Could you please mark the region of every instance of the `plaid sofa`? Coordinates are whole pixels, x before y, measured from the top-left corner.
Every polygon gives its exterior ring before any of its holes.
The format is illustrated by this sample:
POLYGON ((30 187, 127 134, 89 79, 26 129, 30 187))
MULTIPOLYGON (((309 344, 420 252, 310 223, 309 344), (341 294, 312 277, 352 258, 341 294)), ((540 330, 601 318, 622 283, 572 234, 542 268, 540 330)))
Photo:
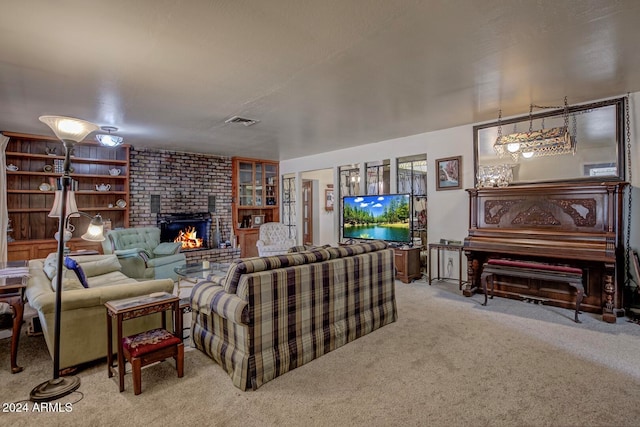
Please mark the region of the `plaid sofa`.
POLYGON ((249 387, 256 389, 266 382, 387 324, 394 322, 397 318, 394 277, 394 252, 382 241, 347 246, 322 248, 291 254, 236 260, 230 267, 226 277, 214 277, 200 282, 194 287, 191 298, 192 312, 192 338, 195 346, 215 360, 231 377, 234 385, 243 390, 249 387))

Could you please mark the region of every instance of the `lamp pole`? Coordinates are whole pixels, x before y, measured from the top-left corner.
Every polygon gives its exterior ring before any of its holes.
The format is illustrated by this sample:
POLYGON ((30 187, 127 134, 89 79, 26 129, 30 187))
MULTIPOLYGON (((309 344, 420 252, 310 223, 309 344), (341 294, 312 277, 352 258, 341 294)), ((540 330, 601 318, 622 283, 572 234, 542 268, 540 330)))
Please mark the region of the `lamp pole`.
POLYGON ((63 170, 63 174, 61 178, 61 189, 59 235, 57 253, 57 270, 56 283, 54 332, 53 359, 53 379, 44 382, 35 387, 31 392, 30 397, 31 401, 49 401, 57 399, 66 395, 78 389, 80 385, 80 379, 74 376, 60 377, 59 373, 60 369, 60 336, 62 285, 63 275, 64 239, 66 217, 67 215, 67 195, 71 181, 70 172, 70 155, 73 142, 66 140, 62 140, 65 150, 65 157, 63 170))
POLYGON ((71 150, 76 142, 83 140, 90 133, 98 129, 96 125, 81 120, 56 116, 43 116, 39 119, 52 128, 57 137, 62 141, 65 149, 65 158, 61 180, 62 190, 61 188, 59 236, 57 251, 57 265, 54 330, 53 361, 53 378, 44 382, 33 388, 30 394, 30 401, 43 402, 54 400, 64 396, 78 389, 80 385, 80 378, 73 376, 60 377, 59 369, 60 363, 60 344, 62 284, 63 278, 64 236, 67 213, 67 195, 71 181, 70 173, 70 160, 71 150))

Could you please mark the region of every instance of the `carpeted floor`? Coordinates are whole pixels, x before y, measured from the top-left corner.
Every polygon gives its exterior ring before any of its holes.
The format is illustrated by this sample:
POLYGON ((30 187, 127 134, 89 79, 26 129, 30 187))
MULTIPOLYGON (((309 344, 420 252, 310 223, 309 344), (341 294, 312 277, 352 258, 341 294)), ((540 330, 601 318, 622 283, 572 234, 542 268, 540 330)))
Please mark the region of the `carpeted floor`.
MULTIPOLYGON (((482 307, 480 294, 468 299, 461 296, 455 284, 440 282, 429 287, 423 280, 407 285, 397 281, 399 320, 266 384, 256 391, 243 392, 232 386, 230 378, 211 360, 195 349, 185 353, 185 377, 178 380, 172 362, 165 362, 143 370, 142 395, 134 396, 130 376, 126 376, 125 391, 119 394, 116 379, 107 379, 106 364, 101 362, 78 373, 82 383, 80 390, 60 402, 73 402, 70 412, 34 412, 33 404, 28 402, 30 412, 1 414, 2 425, 61 425, 124 426, 174 423, 225 426, 359 426, 425 425, 442 426, 472 425, 507 426, 640 426, 640 326, 621 319, 614 325, 603 323, 597 315, 581 314, 583 324, 574 324, 572 311, 502 299, 491 300, 488 307, 482 307)), ((0 387, 2 409, 27 398, 31 389, 51 376, 51 363, 42 337, 21 337, 19 361, 26 370, 13 376, 9 372, 9 339, 0 340, 0 387)))

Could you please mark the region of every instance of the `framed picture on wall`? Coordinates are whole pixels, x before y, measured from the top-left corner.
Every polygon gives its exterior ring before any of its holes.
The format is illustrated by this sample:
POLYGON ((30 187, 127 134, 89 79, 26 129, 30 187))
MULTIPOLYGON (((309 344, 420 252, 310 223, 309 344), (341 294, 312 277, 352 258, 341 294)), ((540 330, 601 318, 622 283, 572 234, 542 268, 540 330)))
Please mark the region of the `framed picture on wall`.
POLYGON ((462 178, 461 174, 462 170, 462 156, 456 156, 436 160, 436 172, 437 170, 436 190, 447 190, 460 189, 462 186, 462 178))
POLYGON ((259 228, 265 221, 265 215, 263 214, 261 215, 251 215, 251 223, 253 228, 259 228))
POLYGON ((334 206, 334 192, 333 188, 329 188, 325 189, 325 210, 328 211, 332 211, 334 206))

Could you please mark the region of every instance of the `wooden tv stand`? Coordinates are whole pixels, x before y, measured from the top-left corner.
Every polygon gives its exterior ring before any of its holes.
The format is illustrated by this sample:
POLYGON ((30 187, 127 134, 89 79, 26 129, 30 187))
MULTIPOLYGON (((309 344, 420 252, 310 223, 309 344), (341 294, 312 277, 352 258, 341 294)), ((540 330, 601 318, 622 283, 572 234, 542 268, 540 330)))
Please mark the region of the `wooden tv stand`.
POLYGON ((409 283, 416 279, 420 279, 422 276, 420 260, 420 255, 421 247, 413 247, 406 249, 398 248, 394 248, 396 273, 396 279, 401 281, 404 283, 409 283))
MULTIPOLYGON (((396 271, 396 275, 395 278, 405 283, 409 283, 414 280, 422 277, 420 258, 420 253, 423 247, 417 246, 405 249, 398 247, 391 247, 394 251, 394 259, 396 271)), ((339 242, 339 246, 347 246, 353 243, 339 242)))

